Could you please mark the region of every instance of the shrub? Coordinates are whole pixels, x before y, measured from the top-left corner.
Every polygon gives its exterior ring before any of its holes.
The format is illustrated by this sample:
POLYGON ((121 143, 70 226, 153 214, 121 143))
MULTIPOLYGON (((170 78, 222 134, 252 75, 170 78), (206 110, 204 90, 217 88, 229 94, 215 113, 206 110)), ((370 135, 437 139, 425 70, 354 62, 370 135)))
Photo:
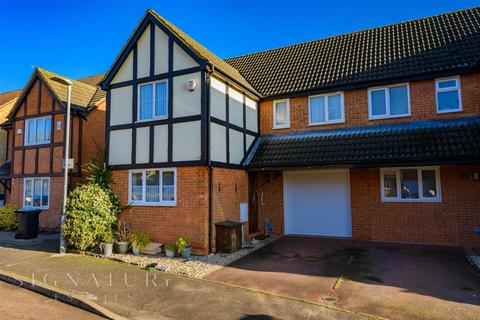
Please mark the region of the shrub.
POLYGON ((177 252, 180 254, 185 249, 190 247, 191 245, 191 238, 189 237, 182 237, 184 238, 179 238, 176 243, 177 252))
POLYGON ((117 215, 119 211, 116 206, 112 201, 109 192, 96 183, 90 183, 79 186, 71 191, 67 199, 66 218, 64 229, 64 234, 68 245, 77 249, 84 251, 97 245, 108 235, 110 235, 114 232, 117 220, 117 215))
POLYGON ((131 233, 130 238, 132 246, 132 247, 137 248, 141 250, 145 248, 151 241, 151 240, 147 233, 143 231, 139 231, 131 233))
POLYGON ((0 230, 14 230, 17 226, 17 215, 14 211, 18 208, 16 204, 8 204, 3 207, 0 208, 0 230))

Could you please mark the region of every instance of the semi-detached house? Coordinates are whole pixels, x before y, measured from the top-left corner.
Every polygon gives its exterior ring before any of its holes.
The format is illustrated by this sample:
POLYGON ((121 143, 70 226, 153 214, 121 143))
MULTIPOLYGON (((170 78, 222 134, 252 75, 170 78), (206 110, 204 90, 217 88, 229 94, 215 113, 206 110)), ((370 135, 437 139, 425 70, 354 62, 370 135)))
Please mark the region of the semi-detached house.
POLYGON ((245 226, 245 234, 263 231, 265 217, 271 221, 274 233, 342 237, 355 239, 457 245, 480 245, 480 236, 473 231, 480 223, 480 13, 479 7, 441 15, 222 60, 152 10, 147 11, 101 83, 107 95, 106 151, 108 162, 113 171, 113 186, 124 204, 132 204, 121 216, 137 229, 146 230, 157 242, 172 242, 179 236, 191 236, 197 253, 206 253, 214 249, 214 223, 223 220, 240 220, 240 204, 248 203, 248 221, 245 226))

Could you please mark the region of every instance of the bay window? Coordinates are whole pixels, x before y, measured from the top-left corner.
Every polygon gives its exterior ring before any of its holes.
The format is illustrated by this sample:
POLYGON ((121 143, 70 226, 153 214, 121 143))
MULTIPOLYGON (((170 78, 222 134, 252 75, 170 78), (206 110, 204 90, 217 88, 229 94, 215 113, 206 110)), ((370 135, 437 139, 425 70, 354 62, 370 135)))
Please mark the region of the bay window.
POLYGON ((168 114, 167 110, 168 108, 167 98, 168 94, 167 86, 167 82, 166 80, 154 83, 148 83, 139 85, 138 117, 138 120, 143 121, 154 120, 159 119, 163 119, 167 118, 168 114))
POLYGON ((25 120, 25 145, 27 146, 31 145, 46 144, 50 143, 51 139, 51 117, 42 117, 40 118, 34 118, 25 120))
POLYGON ((176 206, 176 169, 146 169, 144 170, 131 170, 129 180, 129 203, 136 205, 147 205, 170 206, 176 206))
POLYGON ((381 193, 382 201, 387 202, 397 202, 401 201, 410 202, 436 202, 441 201, 440 188, 440 179, 438 167, 410 167, 406 168, 387 168, 381 169, 381 193))
POLYGON ((49 196, 50 178, 24 178, 24 207, 29 207, 42 208, 47 209, 49 206, 49 196))
POLYGON ((394 117, 409 116, 410 114, 409 88, 408 84, 397 84, 391 86, 379 88, 372 88, 368 90, 369 110, 369 118, 372 119, 393 118, 394 117))
POLYGON ((441 113, 461 111, 462 110, 460 88, 460 80, 458 77, 452 78, 437 79, 435 82, 436 95, 437 113, 441 113))

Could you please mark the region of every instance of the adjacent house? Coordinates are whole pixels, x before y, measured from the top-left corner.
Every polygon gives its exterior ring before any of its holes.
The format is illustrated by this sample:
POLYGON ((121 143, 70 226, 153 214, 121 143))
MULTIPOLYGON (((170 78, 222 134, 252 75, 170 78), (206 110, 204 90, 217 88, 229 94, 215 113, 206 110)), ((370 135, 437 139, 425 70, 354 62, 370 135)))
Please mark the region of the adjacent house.
POLYGON ((248 221, 244 227, 245 234, 263 231, 265 217, 271 222, 275 233, 320 236, 346 237, 354 239, 456 245, 480 245, 480 236, 473 231, 480 221, 480 7, 338 36, 224 60, 218 57, 152 10, 147 11, 100 84, 106 92, 106 159, 113 172, 114 188, 123 203, 132 204, 121 216, 137 229, 146 230, 157 242, 172 242, 179 236, 191 236, 196 253, 206 253, 215 249, 214 223, 223 220, 240 220, 240 205, 248 202, 248 221))
MULTIPOLYGON (((40 228, 46 230, 58 230, 62 205, 63 185, 63 170, 67 91, 67 86, 58 80, 61 76, 40 68, 35 68, 28 82, 14 103, 2 127, 7 131, 7 162, 2 166, 0 180, 7 188, 6 198, 8 202, 17 203, 20 207, 39 208, 43 211, 40 216, 40 228)), ((105 94, 96 84, 104 75, 98 75, 72 81, 71 150, 70 158, 74 160, 74 167, 70 172, 70 187, 74 186, 82 179, 82 165, 88 162, 104 145, 105 111, 105 94)))

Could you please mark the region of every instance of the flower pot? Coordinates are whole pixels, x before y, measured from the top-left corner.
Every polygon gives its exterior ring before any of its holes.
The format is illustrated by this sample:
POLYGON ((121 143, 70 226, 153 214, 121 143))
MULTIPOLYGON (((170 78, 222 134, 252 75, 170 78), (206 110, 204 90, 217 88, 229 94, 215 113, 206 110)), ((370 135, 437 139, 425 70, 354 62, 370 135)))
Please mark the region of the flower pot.
POLYGON ((100 243, 102 244, 100 246, 101 250, 105 256, 110 256, 113 252, 113 244, 111 243, 100 243))
POLYGON ((132 251, 135 256, 139 256, 140 254, 140 249, 135 247, 132 247, 132 251))
POLYGON ((192 247, 187 247, 183 249, 181 253, 182 258, 187 259, 189 259, 191 255, 192 247))
POLYGON ((125 242, 127 241, 123 242, 116 242, 116 248, 118 253, 122 254, 126 254, 128 252, 129 246, 129 242, 125 242))
POLYGON ((170 250, 166 249, 166 257, 172 258, 175 257, 175 250, 170 250))

